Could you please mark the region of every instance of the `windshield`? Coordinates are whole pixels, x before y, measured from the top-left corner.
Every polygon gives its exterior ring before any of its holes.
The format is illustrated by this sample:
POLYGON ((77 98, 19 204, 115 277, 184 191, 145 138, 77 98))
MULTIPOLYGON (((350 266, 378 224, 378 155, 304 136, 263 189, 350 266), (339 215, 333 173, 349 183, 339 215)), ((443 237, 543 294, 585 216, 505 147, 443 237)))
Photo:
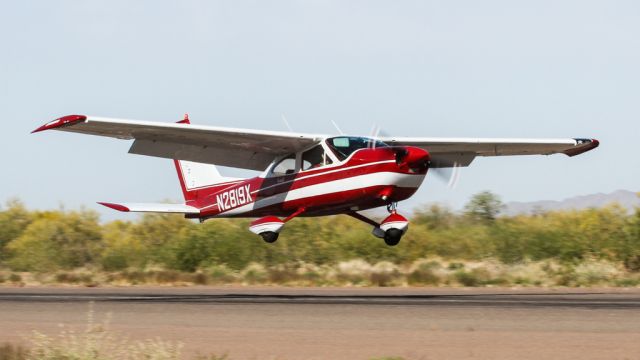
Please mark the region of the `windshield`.
POLYGON ((381 141, 363 137, 347 137, 343 136, 341 137, 336 137, 327 139, 327 143, 328 145, 338 158, 341 161, 345 159, 358 149, 378 147, 387 147, 388 145, 381 141))

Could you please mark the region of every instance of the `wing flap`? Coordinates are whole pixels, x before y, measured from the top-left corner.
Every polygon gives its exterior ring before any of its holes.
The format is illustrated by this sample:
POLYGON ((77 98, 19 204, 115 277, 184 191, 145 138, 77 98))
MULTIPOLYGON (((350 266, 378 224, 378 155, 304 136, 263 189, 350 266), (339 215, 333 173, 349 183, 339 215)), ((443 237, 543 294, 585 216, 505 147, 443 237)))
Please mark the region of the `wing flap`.
POLYGON ((241 168, 252 170, 261 171, 265 169, 273 160, 275 155, 242 149, 232 149, 221 147, 206 146, 181 143, 169 142, 165 141, 161 142, 148 140, 139 139, 134 141, 128 153, 171 159, 177 159, 209 164, 241 168))

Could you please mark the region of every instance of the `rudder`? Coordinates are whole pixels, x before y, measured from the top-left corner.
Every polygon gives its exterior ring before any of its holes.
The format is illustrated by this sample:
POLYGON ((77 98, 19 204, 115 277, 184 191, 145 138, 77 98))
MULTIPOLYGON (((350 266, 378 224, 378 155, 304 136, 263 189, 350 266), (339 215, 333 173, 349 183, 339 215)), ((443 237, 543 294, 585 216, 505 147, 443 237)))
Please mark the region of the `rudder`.
MULTIPOLYGON (((225 186, 230 183, 238 181, 243 179, 231 178, 222 176, 215 165, 175 159, 174 162, 184 197, 186 201, 194 200, 198 198, 198 192, 204 189, 209 189, 215 191, 216 185, 225 186)), ((184 119, 178 122, 181 124, 190 124, 188 114, 185 114, 184 119)))

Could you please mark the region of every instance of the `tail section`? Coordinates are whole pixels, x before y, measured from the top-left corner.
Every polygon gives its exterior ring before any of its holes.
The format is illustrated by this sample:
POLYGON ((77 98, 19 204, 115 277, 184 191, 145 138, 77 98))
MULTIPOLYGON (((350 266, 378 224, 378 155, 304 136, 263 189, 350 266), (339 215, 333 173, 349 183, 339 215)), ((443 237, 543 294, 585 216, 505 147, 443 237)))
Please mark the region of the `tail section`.
MULTIPOLYGON (((200 212, 199 204, 196 200, 203 198, 227 187, 235 184, 244 179, 230 178, 221 176, 215 165, 179 160, 174 160, 174 162, 186 204, 137 203, 120 203, 100 202, 99 204, 119 211, 130 212, 180 213, 190 218, 199 216, 200 212)), ((181 124, 190 124, 188 115, 185 115, 184 119, 178 122, 181 124)))
MULTIPOLYGON (((199 195, 204 191, 209 194, 243 179, 222 177, 215 165, 181 160, 174 160, 174 162, 185 200, 190 201, 198 199, 199 195)), ((181 124, 191 124, 187 113, 182 120, 177 122, 181 124)))
POLYGON ((207 190, 206 193, 210 193, 232 184, 243 179, 225 177, 221 176, 215 165, 179 160, 174 160, 174 162, 184 197, 186 201, 196 200, 202 191, 207 190))

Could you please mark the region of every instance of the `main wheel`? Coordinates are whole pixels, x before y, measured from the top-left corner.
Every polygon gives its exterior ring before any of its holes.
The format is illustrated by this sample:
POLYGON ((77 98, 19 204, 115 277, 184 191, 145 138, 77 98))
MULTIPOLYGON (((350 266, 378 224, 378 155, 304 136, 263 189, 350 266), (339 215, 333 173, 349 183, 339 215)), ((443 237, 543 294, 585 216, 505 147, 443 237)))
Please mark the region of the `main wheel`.
POLYGON ((260 233, 261 236, 265 242, 269 243, 273 243, 278 239, 279 235, 279 233, 268 231, 266 232, 260 233))
POLYGON ((385 233, 384 238, 385 243, 389 246, 394 246, 398 244, 403 234, 402 230, 392 228, 388 229, 385 233))

